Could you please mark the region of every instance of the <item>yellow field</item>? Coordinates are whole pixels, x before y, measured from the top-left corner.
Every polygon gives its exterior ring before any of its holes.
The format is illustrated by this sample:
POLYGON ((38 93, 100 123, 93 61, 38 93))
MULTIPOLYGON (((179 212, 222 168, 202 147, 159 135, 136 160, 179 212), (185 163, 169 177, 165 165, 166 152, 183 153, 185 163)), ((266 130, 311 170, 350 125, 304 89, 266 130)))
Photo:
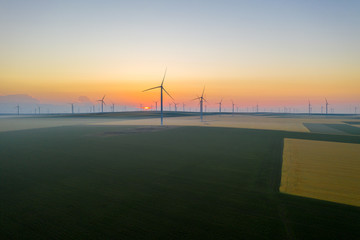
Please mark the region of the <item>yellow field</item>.
MULTIPOLYGON (((253 115, 208 115, 204 117, 204 121, 200 122, 200 116, 178 117, 170 117, 164 119, 164 124, 171 126, 195 126, 218 127, 243 128, 269 130, 276 130, 300 132, 310 132, 302 123, 322 123, 341 124, 345 121, 349 121, 349 119, 328 118, 315 116, 312 116, 308 118, 287 118, 253 115)), ((103 117, 104 118, 94 117, 69 117, 63 118, 59 117, 53 118, 49 117, 45 118, 15 117, 4 117, 0 118, 0 132, 28 129, 64 126, 89 124, 88 125, 160 125, 160 118, 135 119, 136 113, 133 119, 123 118, 125 119, 118 119, 103 117)))
POLYGON ((341 143, 333 142, 318 141, 294 139, 285 139, 284 142, 282 173, 280 192, 306 197, 324 200, 357 206, 360 206, 360 144, 341 143))
MULTIPOLYGON (((199 116, 187 117, 173 117, 164 119, 164 125, 183 126, 199 126, 218 127, 243 128, 269 130, 276 130, 300 132, 310 132, 302 123, 318 123, 341 124, 345 119, 336 119, 320 117, 318 118, 314 117, 308 118, 281 118, 264 116, 248 115, 211 115, 204 117, 204 121, 200 122, 199 116)), ((161 119, 155 118, 151 119, 120 120, 104 123, 107 125, 159 125, 161 119)), ((103 125, 103 123, 94 123, 98 125, 103 125)))

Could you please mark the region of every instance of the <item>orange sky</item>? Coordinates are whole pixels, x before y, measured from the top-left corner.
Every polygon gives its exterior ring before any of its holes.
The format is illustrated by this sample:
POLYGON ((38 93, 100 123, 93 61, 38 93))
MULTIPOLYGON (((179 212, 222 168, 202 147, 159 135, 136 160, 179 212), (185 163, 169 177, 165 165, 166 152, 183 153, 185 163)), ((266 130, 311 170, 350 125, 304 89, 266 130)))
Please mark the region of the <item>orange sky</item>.
POLYGON ((333 2, 325 4, 307 2, 276 4, 233 3, 227 4, 200 2, 189 8, 186 3, 166 3, 162 4, 130 3, 119 6, 115 3, 106 6, 99 3, 88 3, 85 10, 79 3, 53 4, 7 2, 2 9, 0 27, 3 31, 0 40, 0 95, 28 94, 44 103, 76 101, 79 96, 86 96, 94 101, 106 94, 107 100, 119 104, 148 105, 159 98, 159 91, 141 93, 143 89, 159 85, 166 65, 168 70, 165 86, 177 101, 192 104, 191 100, 200 94, 204 85, 209 103, 214 105, 222 98, 228 102, 232 99, 239 104, 252 106, 258 103, 264 106, 302 105, 309 100, 320 103, 326 96, 331 102, 359 104, 360 95, 360 29, 359 5, 355 3, 340 3, 333 2))

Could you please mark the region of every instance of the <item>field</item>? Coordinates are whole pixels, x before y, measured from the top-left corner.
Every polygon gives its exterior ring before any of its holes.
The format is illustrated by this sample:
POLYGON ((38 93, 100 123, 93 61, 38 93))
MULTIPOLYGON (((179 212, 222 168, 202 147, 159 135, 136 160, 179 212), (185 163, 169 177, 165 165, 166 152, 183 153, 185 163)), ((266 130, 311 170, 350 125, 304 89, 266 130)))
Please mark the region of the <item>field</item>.
POLYGON ((360 144, 343 143, 293 139, 285 139, 283 154, 282 177, 280 189, 281 192, 335 202, 352 205, 360 207, 360 144))
MULTIPOLYGON (((177 125, 162 127, 131 125, 108 125, 113 119, 91 118, 83 122, 76 120, 65 127, 60 117, 48 120, 60 122, 52 127, 34 128, 35 123, 21 130, 0 132, 0 208, 0 239, 198 239, 360 239, 360 208, 353 206, 280 193, 283 138, 292 138, 360 144, 360 136, 320 134, 303 131, 287 131, 207 126, 183 126, 177 125)), ((213 116, 215 122, 219 118, 230 118, 230 116, 213 116)), ((166 123, 180 119, 168 118, 166 123)), ((118 122, 126 122, 126 119, 114 119, 118 122)), ((287 118, 279 121, 292 121, 287 118)), ((199 118, 197 116, 182 118, 199 118)))

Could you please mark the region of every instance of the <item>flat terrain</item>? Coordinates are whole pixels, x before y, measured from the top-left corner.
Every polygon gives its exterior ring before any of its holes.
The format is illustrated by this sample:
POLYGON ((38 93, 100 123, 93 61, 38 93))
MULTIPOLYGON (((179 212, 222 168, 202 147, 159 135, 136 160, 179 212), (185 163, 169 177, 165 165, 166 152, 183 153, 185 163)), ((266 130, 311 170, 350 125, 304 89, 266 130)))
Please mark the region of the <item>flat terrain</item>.
MULTIPOLYGON (((230 114, 206 113, 203 122, 200 121, 199 113, 193 112, 165 112, 164 124, 174 126, 194 126, 217 127, 240 128, 251 129, 274 130, 297 132, 309 132, 346 135, 353 134, 359 135, 359 131, 357 126, 360 126, 360 116, 328 115, 309 115, 258 113, 247 114, 245 113, 230 114)), ((45 115, 14 116, 4 116, 0 117, 0 132, 18 130, 61 126, 84 125, 119 125, 124 126, 133 125, 137 125, 141 126, 146 125, 159 125, 160 121, 160 116, 159 112, 149 111, 141 112, 100 113, 92 114, 45 115)))
POLYGON ((284 143, 282 173, 280 191, 285 193, 336 202, 360 207, 360 144, 305 140, 293 139, 285 139, 284 143))
POLYGON ((283 139, 290 138, 320 140, 360 144, 360 137, 299 132, 210 127, 176 127, 79 125, 0 132, 0 208, 0 239, 192 239, 196 238, 215 239, 360 239, 360 208, 351 206, 279 193, 281 174, 283 139))

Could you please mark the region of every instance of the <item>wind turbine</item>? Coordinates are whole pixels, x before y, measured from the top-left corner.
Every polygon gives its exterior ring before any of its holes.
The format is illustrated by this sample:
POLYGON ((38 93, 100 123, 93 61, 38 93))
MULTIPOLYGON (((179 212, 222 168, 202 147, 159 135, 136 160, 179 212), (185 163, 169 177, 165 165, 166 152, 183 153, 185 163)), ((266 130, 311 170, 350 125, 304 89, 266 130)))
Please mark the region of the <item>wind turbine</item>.
POLYGON ((74 113, 74 103, 69 103, 71 106, 71 111, 73 115, 74 113))
POLYGON ((183 102, 182 106, 183 104, 183 112, 185 112, 185 104, 183 102))
POLYGON ((161 125, 163 125, 163 91, 165 91, 165 92, 170 98, 174 100, 173 98, 166 90, 163 86, 167 70, 167 69, 166 67, 162 82, 160 86, 158 86, 144 90, 143 92, 151 90, 158 88, 160 88, 160 92, 161 112, 161 125))
POLYGON ((309 99, 308 104, 308 112, 310 116, 311 113, 311 104, 309 99))
POLYGON ((157 103, 159 102, 155 101, 154 102, 156 106, 156 112, 157 110, 157 103))
POLYGON ((104 101, 104 99, 106 95, 104 95, 102 99, 96 101, 102 102, 101 103, 101 112, 103 112, 103 106, 105 103, 106 106, 106 103, 104 101))
POLYGON ((329 106, 327 99, 325 97, 326 107, 326 116, 328 113, 328 104, 329 106))
POLYGON ((232 114, 234 114, 234 111, 235 105, 233 101, 234 100, 230 100, 232 101, 232 114))
POLYGON ((175 110, 176 113, 177 111, 177 109, 178 103, 173 102, 175 110))
MULTIPOLYGON (((205 86, 204 85, 203 91, 201 97, 198 97, 192 100, 198 100, 199 98, 200 102, 200 118, 202 122, 203 120, 203 103, 204 101, 207 102, 205 98, 204 97, 205 86)), ((221 107, 220 108, 221 110, 221 107)))
POLYGON ((219 103, 218 102, 219 106, 219 111, 221 114, 221 107, 223 99, 223 97, 219 103))
MULTIPOLYGON (((20 115, 20 108, 19 103, 16 107, 17 111, 17 115, 20 115)), ((356 110, 355 111, 356 113, 356 110)))

